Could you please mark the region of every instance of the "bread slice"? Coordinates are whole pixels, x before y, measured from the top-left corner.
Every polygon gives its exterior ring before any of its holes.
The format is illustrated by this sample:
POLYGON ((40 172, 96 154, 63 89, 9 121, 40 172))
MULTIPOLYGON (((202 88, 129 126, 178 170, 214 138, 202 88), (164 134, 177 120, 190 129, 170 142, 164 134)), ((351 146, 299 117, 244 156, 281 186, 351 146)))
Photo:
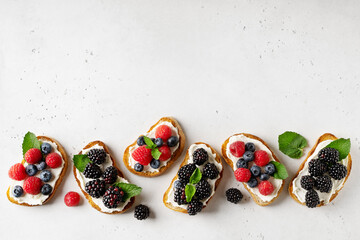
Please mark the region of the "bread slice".
MULTIPOLYGON (((197 144, 203 144, 210 148, 212 152, 212 153, 216 155, 215 159, 222 167, 221 171, 219 171, 219 175, 220 177, 216 180, 215 184, 214 193, 204 204, 203 208, 205 208, 208 204, 208 203, 211 199, 215 193, 216 190, 222 178, 223 172, 223 166, 220 155, 209 145, 203 142, 197 142, 193 144, 199 145, 197 144)), ((169 193, 173 186, 174 181, 178 180, 178 175, 176 174, 174 178, 172 180, 168 188, 164 194, 163 198, 163 202, 168 208, 178 212, 187 213, 187 210, 174 205, 172 203, 168 202, 168 197, 169 193)), ((189 156, 189 149, 188 149, 185 157, 179 168, 179 169, 183 166, 187 164, 188 164, 189 156)))
MULTIPOLYGON (((19 203, 16 199, 11 196, 10 191, 10 187, 8 188, 7 193, 8 200, 15 204, 32 207, 35 206, 40 206, 45 204, 50 201, 50 199, 54 196, 56 191, 60 185, 63 180, 64 177, 68 166, 68 157, 64 149, 61 144, 54 139, 44 136, 37 136, 38 141, 45 141, 45 140, 53 143, 56 145, 58 150, 61 154, 64 161, 64 165, 57 180, 56 181, 52 192, 46 199, 42 204, 33 205, 26 203, 19 203)), ((24 165, 25 161, 24 158, 21 163, 24 165)))
MULTIPOLYGON (((302 163, 299 168, 299 169, 294 177, 291 181, 288 190, 290 195, 294 200, 300 204, 305 205, 307 204, 301 202, 293 192, 293 182, 295 178, 297 178, 300 172, 304 167, 306 163, 310 156, 314 153, 316 149, 319 144, 320 143, 327 140, 334 140, 338 139, 337 137, 330 133, 326 133, 321 136, 320 136, 315 144, 308 154, 306 158, 302 163)), ((340 189, 339 189, 332 194, 330 198, 329 203, 336 198, 336 197, 345 184, 350 174, 352 166, 352 161, 350 153, 348 156, 347 174, 344 180, 344 182, 340 189)), ((319 205, 316 206, 319 207, 326 205, 322 200, 319 205)))
POLYGON ((161 175, 164 172, 179 158, 183 151, 185 144, 185 135, 181 127, 177 121, 174 118, 170 117, 163 117, 148 130, 147 133, 151 132, 155 127, 159 125, 163 122, 170 122, 174 127, 178 129, 179 139, 179 147, 173 152, 171 157, 170 160, 168 160, 166 165, 161 167, 160 168, 158 172, 154 172, 146 171, 138 172, 134 170, 133 166, 131 166, 130 160, 131 156, 130 149, 136 145, 137 141, 135 139, 135 142, 127 147, 124 153, 123 157, 123 161, 128 170, 133 173, 140 176, 149 177, 153 177, 161 175))
MULTIPOLYGON (((266 142, 260 138, 254 135, 246 133, 238 133, 240 134, 235 134, 231 136, 227 139, 225 141, 222 145, 222 155, 228 165, 233 169, 234 169, 233 161, 227 156, 226 152, 229 141, 232 136, 241 135, 243 135, 248 138, 258 140, 268 148, 271 153, 274 160, 278 162, 280 162, 279 160, 274 153, 270 148, 266 142)), ((248 184, 243 183, 244 187, 248 191, 255 202, 256 203, 261 206, 266 206, 270 204, 276 200, 280 194, 283 188, 284 184, 284 180, 282 180, 282 183, 280 188, 276 196, 270 201, 264 201, 257 195, 253 193, 247 185, 248 184)))
MULTIPOLYGON (((99 211, 103 213, 110 214, 117 214, 122 213, 126 211, 132 206, 135 201, 135 197, 132 197, 123 210, 119 211, 107 212, 102 211, 100 207, 93 201, 91 196, 84 190, 82 189, 80 181, 77 177, 77 171, 78 171, 74 165, 73 168, 73 173, 77 182, 77 183, 81 190, 84 195, 92 207, 99 211)), ((101 141, 93 141, 86 145, 83 149, 84 150, 93 147, 94 145, 98 145, 103 147, 106 153, 109 154, 113 166, 117 169, 118 175, 120 177, 125 179, 124 175, 121 170, 117 167, 116 162, 114 158, 111 154, 107 146, 101 141)), ((79 154, 82 154, 82 151, 80 151, 79 154)))

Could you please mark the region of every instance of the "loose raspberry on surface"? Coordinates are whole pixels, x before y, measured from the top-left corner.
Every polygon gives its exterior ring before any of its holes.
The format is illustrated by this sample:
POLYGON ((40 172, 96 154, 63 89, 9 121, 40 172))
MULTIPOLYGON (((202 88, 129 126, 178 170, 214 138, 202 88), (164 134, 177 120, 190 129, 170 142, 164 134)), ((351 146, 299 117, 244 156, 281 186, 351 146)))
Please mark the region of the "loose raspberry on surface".
POLYGON ((76 206, 79 204, 80 199, 80 195, 76 192, 70 191, 72 192, 68 192, 65 196, 64 199, 65 205, 69 207, 76 206))
POLYGON ((138 162, 142 165, 148 165, 151 161, 152 160, 151 149, 147 149, 146 146, 140 146, 133 151, 131 155, 134 160, 138 162))
POLYGON ((62 158, 59 154, 54 152, 55 153, 51 153, 46 156, 46 164, 51 168, 57 168, 61 166, 62 162, 62 158))
POLYGON ((251 177, 251 173, 249 169, 243 168, 237 168, 239 169, 235 170, 234 174, 237 181, 242 182, 247 182, 249 181, 251 177))
POLYGON ((158 138, 162 138, 164 142, 168 140, 171 137, 172 133, 171 128, 169 126, 165 125, 161 125, 157 127, 155 133, 155 137, 158 138))
POLYGON ((274 190, 274 188, 271 182, 267 181, 261 181, 259 185, 258 186, 259 191, 262 195, 266 196, 271 194, 274 190))
POLYGON ((161 154, 159 158, 160 161, 164 161, 168 160, 171 156, 171 151, 169 147, 167 146, 163 146, 157 149, 161 152, 161 154))
POLYGON ((259 151, 255 151, 254 156, 255 156, 254 163, 258 166, 262 167, 268 164, 269 162, 269 156, 267 152, 263 150, 257 150, 259 151))
POLYGON ((42 182, 40 178, 36 177, 28 177, 24 182, 23 187, 24 191, 29 194, 35 195, 39 194, 42 186, 42 182))
POLYGON ((240 141, 237 141, 233 143, 230 146, 230 150, 231 154, 235 156, 236 157, 242 157, 245 151, 245 146, 244 142, 240 141))
POLYGON ((24 180, 27 176, 25 168, 21 163, 18 163, 14 165, 9 169, 8 174, 11 179, 19 181, 24 180))
POLYGON ((35 164, 41 161, 42 159, 42 154, 40 150, 41 149, 34 148, 29 149, 27 152, 26 152, 24 157, 25 157, 26 162, 30 164, 35 164))

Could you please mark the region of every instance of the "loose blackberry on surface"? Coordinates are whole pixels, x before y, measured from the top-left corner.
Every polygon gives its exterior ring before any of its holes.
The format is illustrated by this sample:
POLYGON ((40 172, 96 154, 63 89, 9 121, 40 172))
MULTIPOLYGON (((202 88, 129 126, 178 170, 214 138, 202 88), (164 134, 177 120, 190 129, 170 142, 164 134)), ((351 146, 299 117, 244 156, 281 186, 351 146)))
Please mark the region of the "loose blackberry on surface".
POLYGON ((314 190, 313 189, 308 191, 307 191, 305 195, 305 200, 306 206, 310 208, 315 208, 319 203, 320 205, 320 201, 318 193, 314 190))
POLYGON ((103 201, 104 205, 108 208, 117 208, 120 202, 121 202, 124 195, 124 193, 119 187, 109 186, 105 192, 103 196, 103 201))
POLYGON ((200 148, 196 149, 193 153, 193 160, 195 164, 200 166, 201 165, 205 163, 208 159, 209 157, 207 151, 203 148, 200 148))
POLYGON ((99 198, 104 195, 105 191, 105 181, 99 179, 95 179, 95 180, 90 181, 85 184, 85 190, 90 196, 95 198, 99 198))
POLYGON ((227 201, 232 202, 230 203, 235 203, 235 204, 241 201, 243 197, 242 193, 238 189, 234 188, 230 188, 226 191, 225 195, 226 194, 227 201))
POLYGON ((144 205, 141 204, 137 206, 136 205, 134 213, 134 217, 139 220, 144 220, 148 218, 150 213, 150 211, 148 207, 144 205))
POLYGON ((117 170, 114 166, 111 166, 107 167, 102 175, 103 178, 106 184, 111 184, 115 183, 115 182, 117 179, 118 174, 117 170))
POLYGON ((302 176, 300 180, 301 187, 306 190, 310 190, 314 188, 315 184, 316 183, 314 178, 313 177, 309 175, 304 175, 306 176, 302 176))
POLYGON ((316 177, 315 185, 317 189, 321 192, 329 193, 331 190, 333 185, 331 179, 328 175, 324 175, 317 178, 316 177))
POLYGON ((329 174, 332 178, 336 180, 340 180, 346 177, 347 173, 347 167, 340 163, 335 163, 335 164, 329 167, 329 174))
POLYGON ((330 164, 330 165, 334 164, 339 161, 339 151, 333 148, 324 148, 320 150, 318 154, 319 159, 325 163, 330 164))
POLYGON ((203 203, 196 199, 194 199, 188 204, 187 209, 189 215, 195 215, 200 212, 201 212, 203 205, 203 203))
POLYGON ((91 149, 87 154, 88 158, 94 163, 97 164, 101 164, 105 162, 106 158, 106 153, 104 149, 91 149))
POLYGON ((97 165, 93 163, 88 163, 85 168, 83 172, 84 176, 87 178, 95 179, 101 177, 102 173, 100 167, 97 165))
POLYGON ((318 159, 312 159, 308 164, 309 172, 311 176, 315 177, 322 176, 328 169, 327 165, 320 160, 318 159))
POLYGON ((203 176, 210 179, 214 179, 218 177, 219 173, 219 171, 214 163, 208 163, 204 166, 203 171, 203 176))
POLYGON ((188 183, 190 178, 192 174, 195 170, 196 169, 196 165, 194 164, 187 164, 180 168, 180 170, 178 172, 178 178, 183 182, 188 183))

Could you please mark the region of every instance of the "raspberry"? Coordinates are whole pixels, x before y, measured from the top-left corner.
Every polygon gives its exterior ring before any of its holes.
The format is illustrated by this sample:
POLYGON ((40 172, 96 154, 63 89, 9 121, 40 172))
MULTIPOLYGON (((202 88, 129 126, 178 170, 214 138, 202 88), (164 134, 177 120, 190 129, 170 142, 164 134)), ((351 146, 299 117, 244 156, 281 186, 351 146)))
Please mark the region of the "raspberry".
POLYGON ((25 159, 27 163, 31 164, 35 164, 41 161, 42 159, 42 155, 40 149, 34 148, 32 148, 28 150, 25 154, 25 159))
POLYGON ((42 186, 42 182, 40 178, 36 177, 29 177, 24 181, 23 186, 24 191, 29 194, 35 195, 39 194, 42 186))
POLYGON ((244 142, 240 141, 237 141, 233 143, 230 146, 230 150, 231 154, 235 156, 236 157, 242 157, 245 151, 245 146, 244 142))
POLYGON ((158 138, 159 138, 163 139, 164 143, 166 141, 171 137, 172 133, 171 128, 169 126, 165 125, 161 125, 157 127, 155 133, 155 137, 158 138))
POLYGON ((249 181, 251 177, 251 173, 249 169, 243 168, 238 168, 234 173, 236 180, 240 182, 247 182, 249 181))
POLYGON ((268 164, 269 162, 269 156, 267 152, 263 150, 257 150, 259 151, 255 151, 254 156, 255 157, 254 162, 256 165, 262 167, 268 164))
POLYGON ((69 207, 76 206, 79 204, 80 199, 80 195, 76 192, 73 192, 71 191, 67 193, 64 198, 65 205, 69 207))
POLYGON ((161 154, 159 158, 160 161, 164 161, 168 160, 171 156, 171 151, 169 147, 164 145, 165 146, 161 146, 161 147, 157 149, 161 152, 161 154))
POLYGON ((272 184, 270 183, 272 182, 266 181, 261 181, 259 185, 258 186, 259 191, 262 195, 266 196, 271 194, 274 190, 274 188, 272 184))
POLYGON ((54 152, 55 153, 51 153, 46 156, 46 160, 45 160, 47 165, 51 168, 57 168, 61 166, 62 164, 62 158, 59 154, 54 152))
POLYGON ((20 181, 25 179, 27 175, 25 169, 25 167, 20 163, 18 163, 12 166, 11 167, 8 172, 9 177, 14 180, 20 181))
POLYGON ((148 165, 151 161, 153 157, 152 157, 151 153, 151 149, 147 149, 145 145, 137 148, 133 151, 132 155, 131 155, 134 160, 138 162, 142 165, 148 165))

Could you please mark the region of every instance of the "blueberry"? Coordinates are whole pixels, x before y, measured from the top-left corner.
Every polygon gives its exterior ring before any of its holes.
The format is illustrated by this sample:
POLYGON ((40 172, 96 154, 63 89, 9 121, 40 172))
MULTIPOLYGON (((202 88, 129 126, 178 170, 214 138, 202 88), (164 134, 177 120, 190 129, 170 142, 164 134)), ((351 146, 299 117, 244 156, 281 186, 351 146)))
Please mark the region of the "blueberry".
POLYGON ((255 147, 254 143, 249 142, 245 144, 245 151, 248 151, 255 152, 255 147))
POLYGON ((236 162, 236 167, 239 168, 248 168, 248 163, 242 158, 240 159, 236 162))
POLYGON ((258 177, 261 173, 261 168, 259 166, 253 165, 250 169, 251 174, 255 177, 258 177))
POLYGON ((155 142, 155 138, 150 138, 153 143, 155 142))
POLYGON ((48 170, 43 170, 40 174, 40 178, 43 182, 47 182, 51 180, 52 176, 52 173, 48 170))
POLYGON ((253 161, 254 159, 254 153, 250 151, 246 151, 243 155, 244 160, 247 162, 253 161))
POLYGON ((270 175, 274 174, 276 171, 274 164, 270 163, 268 164, 264 167, 265 169, 265 173, 269 174, 270 175))
POLYGON ((31 164, 30 164, 26 166, 26 171, 27 175, 32 176, 34 176, 38 171, 37 167, 35 165, 31 164))
POLYGON ((12 193, 14 197, 20 197, 23 193, 23 188, 21 186, 17 185, 15 186, 14 187, 12 193))
POLYGON ((160 160, 152 159, 151 163, 150 161, 150 166, 155 169, 158 169, 160 166, 160 160))
POLYGON ((260 180, 265 181, 269 179, 270 177, 268 174, 264 173, 263 172, 260 176, 260 180))
POLYGON ((173 184, 174 188, 175 189, 179 188, 184 187, 184 185, 180 180, 176 180, 176 182, 175 180, 173 184))
POLYGON ((42 143, 41 146, 41 152, 44 154, 49 154, 51 152, 52 148, 50 144, 48 143, 42 143))
POLYGON ((144 136, 140 136, 137 140, 137 145, 141 146, 145 145, 144 136))
POLYGON ((143 171, 144 166, 139 163, 136 163, 134 166, 135 171, 139 172, 143 171))
POLYGON ((167 141, 167 143, 168 147, 172 147, 176 146, 176 145, 179 141, 178 137, 176 136, 171 136, 167 141))
POLYGON ((252 188, 256 187, 258 184, 258 182, 256 178, 252 177, 247 183, 248 186, 252 188))
POLYGON ((44 195, 49 195, 52 191, 52 186, 48 184, 44 184, 41 188, 41 193, 44 195))
POLYGON ((46 169, 47 165, 45 161, 42 161, 36 164, 35 165, 39 172, 40 171, 46 169))
POLYGON ((158 146, 156 147, 161 147, 163 145, 163 141, 162 138, 156 138, 154 141, 154 143, 158 146))

